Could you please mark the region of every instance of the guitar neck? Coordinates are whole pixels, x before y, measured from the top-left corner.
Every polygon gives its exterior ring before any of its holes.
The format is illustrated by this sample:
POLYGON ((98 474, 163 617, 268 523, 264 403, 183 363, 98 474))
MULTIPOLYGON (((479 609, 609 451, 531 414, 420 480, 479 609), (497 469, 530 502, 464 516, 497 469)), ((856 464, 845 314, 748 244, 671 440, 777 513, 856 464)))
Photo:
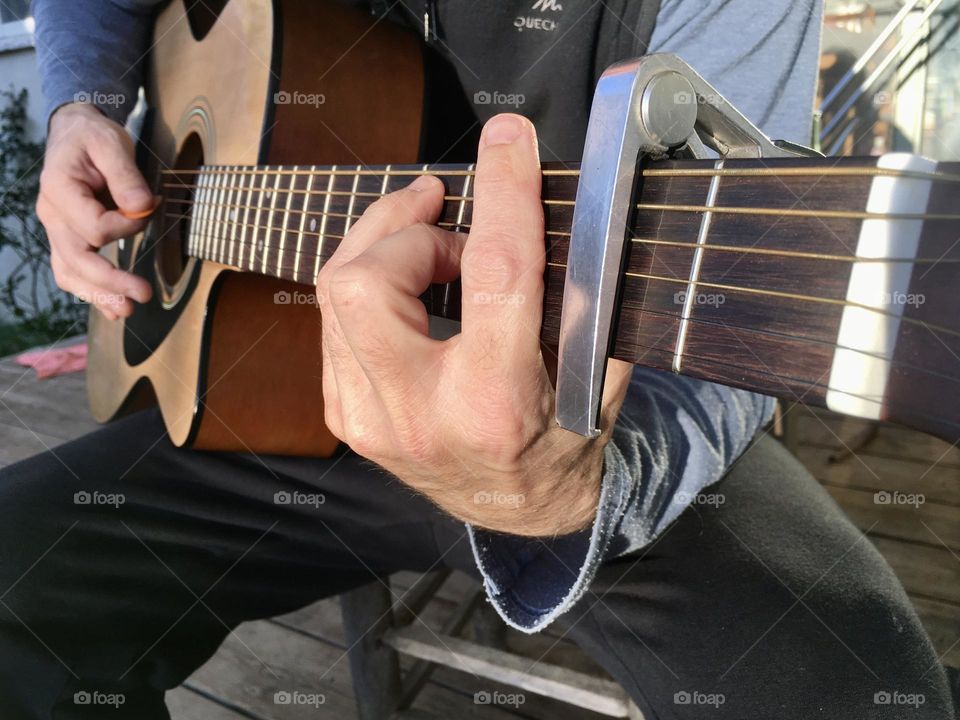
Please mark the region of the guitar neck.
MULTIPOLYGON (((944 396, 960 402, 960 303, 955 289, 960 250, 960 216, 955 211, 960 163, 945 163, 922 173, 887 158, 849 158, 654 162, 644 167, 630 224, 610 356, 628 362, 673 371, 865 417, 897 420, 952 440, 960 438, 960 418, 943 407, 944 396), (904 197, 923 206, 902 206, 904 197)), ((447 192, 439 226, 469 233, 472 216, 473 165, 430 166, 201 167, 198 172, 170 175, 164 188, 166 222, 184 223, 188 255, 310 286, 349 229, 371 203, 427 172, 441 177, 447 192)), ((556 347, 579 164, 544 164, 543 187, 547 257, 542 341, 556 347)), ((460 290, 453 284, 432 287, 423 297, 430 314, 459 320, 460 290)))

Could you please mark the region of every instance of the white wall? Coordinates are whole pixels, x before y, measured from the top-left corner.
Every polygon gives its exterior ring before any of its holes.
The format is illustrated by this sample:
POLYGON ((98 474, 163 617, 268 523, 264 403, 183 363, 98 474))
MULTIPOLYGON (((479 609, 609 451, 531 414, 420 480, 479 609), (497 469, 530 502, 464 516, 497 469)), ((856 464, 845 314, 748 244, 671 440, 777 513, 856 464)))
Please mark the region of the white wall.
MULTIPOLYGON (((12 88, 16 91, 26 87, 28 93, 28 133, 31 139, 38 140, 44 136, 46 131, 42 97, 34 52, 32 34, 32 20, 24 23, 11 23, 0 25, 0 89, 5 90, 12 88)), ((0 280, 5 280, 15 265, 16 257, 10 250, 0 251, 0 280)), ((0 307, 0 322, 9 320, 0 307)), ((7 188, 0 188, 1 198, 7 188)))

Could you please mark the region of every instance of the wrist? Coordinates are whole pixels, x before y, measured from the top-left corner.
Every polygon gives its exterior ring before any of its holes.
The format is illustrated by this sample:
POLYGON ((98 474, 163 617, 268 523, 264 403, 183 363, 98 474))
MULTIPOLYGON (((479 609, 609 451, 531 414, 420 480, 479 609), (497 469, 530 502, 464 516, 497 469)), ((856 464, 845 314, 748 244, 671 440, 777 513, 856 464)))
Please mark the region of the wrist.
POLYGON ((478 527, 496 532, 527 537, 549 537, 572 534, 590 527, 595 519, 601 492, 604 463, 603 458, 603 443, 594 441, 589 443, 572 457, 561 458, 552 463, 539 465, 540 471, 528 473, 521 482, 509 484, 514 488, 509 492, 496 492, 482 491, 475 494, 471 511, 463 519, 478 527))
POLYGON ((69 120, 78 118, 107 119, 103 112, 94 105, 87 103, 73 101, 65 103, 56 108, 50 115, 49 122, 49 129, 52 131, 58 126, 69 120))

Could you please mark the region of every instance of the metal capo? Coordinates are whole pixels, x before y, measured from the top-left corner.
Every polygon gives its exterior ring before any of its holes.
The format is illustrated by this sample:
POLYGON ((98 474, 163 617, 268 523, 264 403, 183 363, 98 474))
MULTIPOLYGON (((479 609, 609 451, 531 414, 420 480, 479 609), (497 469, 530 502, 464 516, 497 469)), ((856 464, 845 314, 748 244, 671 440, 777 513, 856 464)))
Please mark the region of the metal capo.
MULTIPOLYGON (((613 65, 603 73, 597 85, 590 114, 575 205, 562 308, 556 400, 556 419, 560 426, 588 437, 598 435, 602 392, 627 231, 640 159, 646 157, 682 156, 711 159, 711 149, 721 158, 797 157, 817 153, 789 142, 769 140, 688 65, 673 54, 655 54, 613 65)), ((690 311, 685 305, 682 318, 690 311)))

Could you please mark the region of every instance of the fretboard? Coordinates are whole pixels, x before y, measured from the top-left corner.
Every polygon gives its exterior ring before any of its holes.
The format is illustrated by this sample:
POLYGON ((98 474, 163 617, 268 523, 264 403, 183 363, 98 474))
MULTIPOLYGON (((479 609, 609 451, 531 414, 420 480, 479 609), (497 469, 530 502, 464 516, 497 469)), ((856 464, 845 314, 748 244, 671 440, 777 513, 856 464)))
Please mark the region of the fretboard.
MULTIPOLYGON (((960 259, 957 164, 940 164, 932 174, 878 168, 878 158, 766 160, 664 161, 645 166, 630 225, 611 357, 818 405, 840 405, 843 412, 898 420, 944 436, 960 437, 960 418, 936 410, 945 395, 960 407, 960 294, 956 293, 960 259), (886 182, 913 189, 928 182, 926 206, 897 212, 877 203, 886 182), (884 382, 846 377, 860 372, 884 374, 884 382), (871 340, 856 337, 864 322, 875 337, 871 340), (871 300, 870 277, 877 276, 876 298, 871 300)), ((187 251, 192 256, 312 286, 320 269, 369 204, 427 172, 439 176, 447 187, 440 227, 469 233, 472 218, 473 166, 202 167, 198 172, 168 176, 163 213, 168 222, 188 222, 187 251)), ((579 165, 544 165, 543 185, 547 262, 542 340, 547 348, 557 344, 564 278, 579 165)), ((460 289, 454 285, 432 287, 423 297, 430 313, 459 320, 460 289)))

